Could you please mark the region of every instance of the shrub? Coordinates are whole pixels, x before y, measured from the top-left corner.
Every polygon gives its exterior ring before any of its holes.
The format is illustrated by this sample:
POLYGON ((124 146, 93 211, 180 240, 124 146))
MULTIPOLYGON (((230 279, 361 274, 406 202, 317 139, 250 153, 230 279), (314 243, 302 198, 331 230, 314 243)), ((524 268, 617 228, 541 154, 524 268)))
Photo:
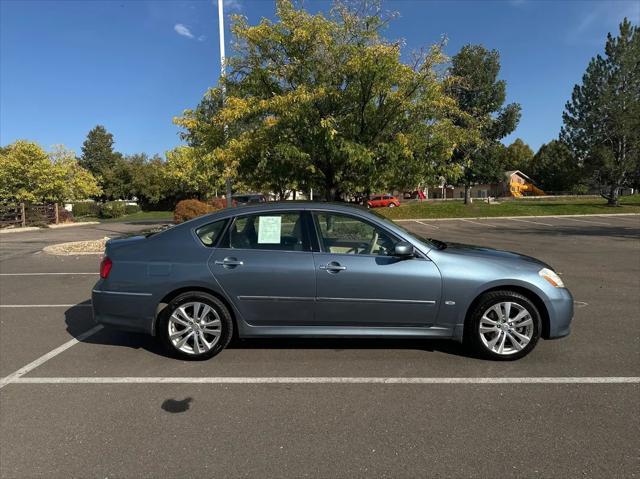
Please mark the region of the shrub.
POLYGON ((126 204, 125 207, 125 214, 129 215, 130 214, 136 213, 140 211, 141 211, 141 209, 139 205, 135 204, 126 204))
POLYGON ((194 199, 189 200, 183 200, 178 203, 174 211, 174 219, 177 224, 205 214, 215 211, 214 207, 208 204, 194 199))
POLYGON ((59 223, 69 223, 74 221, 74 215, 69 211, 63 208, 59 208, 58 213, 58 217, 59 223))
POLYGON ((100 216, 104 218, 117 218, 123 216, 125 213, 125 203, 121 201, 111 201, 103 204, 100 209, 100 216))
POLYGON ((100 205, 95 202, 79 202, 73 204, 72 209, 72 213, 74 217, 93 216, 99 216, 100 212, 100 205))
MULTIPOLYGON (((207 202, 213 209, 215 211, 226 208, 226 199, 224 198, 215 197, 210 199, 207 202)), ((236 203, 235 200, 232 200, 235 207, 236 203)))

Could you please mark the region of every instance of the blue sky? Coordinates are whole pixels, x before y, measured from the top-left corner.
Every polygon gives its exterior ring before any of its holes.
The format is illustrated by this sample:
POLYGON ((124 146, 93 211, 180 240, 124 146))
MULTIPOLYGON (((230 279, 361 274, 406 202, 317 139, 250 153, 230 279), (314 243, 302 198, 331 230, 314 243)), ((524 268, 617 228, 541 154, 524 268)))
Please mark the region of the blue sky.
MULTIPOLYGON (((87 132, 97 124, 104 124, 115 136, 117 150, 127 154, 141 152, 161 154, 180 143, 172 117, 197 104, 205 90, 216 83, 219 71, 216 0, 114 0, 110 1, 92 0, 0 0, 0 144, 5 145, 19 138, 33 139, 47 148, 60 143, 79 152, 87 132)), ((400 13, 387 32, 389 39, 404 39, 407 51, 437 42, 444 34, 448 38, 447 53, 453 55, 465 43, 480 43, 501 53, 503 78, 507 81, 508 100, 521 103, 524 113, 518 128, 505 142, 521 137, 535 149, 557 136, 561 123, 561 113, 575 83, 579 81, 591 57, 602 51, 607 32, 614 32, 625 14, 637 24, 640 16, 640 1, 595 1, 507 0, 481 1, 386 0, 385 7, 400 13)), ((225 0, 226 12, 246 15, 252 24, 274 13, 273 0, 225 0)), ((330 1, 305 1, 311 11, 329 9, 330 1)), ((227 30, 227 50, 231 39, 227 30)))

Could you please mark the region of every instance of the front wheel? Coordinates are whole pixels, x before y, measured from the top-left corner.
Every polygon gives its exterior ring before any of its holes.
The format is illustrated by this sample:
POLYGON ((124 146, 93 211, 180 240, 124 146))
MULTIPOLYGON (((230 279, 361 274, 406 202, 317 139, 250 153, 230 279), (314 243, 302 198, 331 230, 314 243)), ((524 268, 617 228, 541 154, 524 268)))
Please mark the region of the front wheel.
POLYGON ((233 323, 227 307, 215 297, 206 293, 196 291, 183 293, 174 298, 162 312, 160 318, 158 326, 158 335, 171 354, 182 359, 198 360, 211 358, 223 350, 228 344, 233 334, 233 323))
POLYGON ((533 350, 539 339, 541 332, 541 317, 536 307, 527 297, 512 291, 496 291, 484 294, 469 318, 469 322, 465 335, 467 340, 480 355, 486 358, 496 360, 515 360, 523 357, 533 350))
POLYGON ((396 207, 397 206, 393 203, 389 203, 388 206, 390 208, 396 207))

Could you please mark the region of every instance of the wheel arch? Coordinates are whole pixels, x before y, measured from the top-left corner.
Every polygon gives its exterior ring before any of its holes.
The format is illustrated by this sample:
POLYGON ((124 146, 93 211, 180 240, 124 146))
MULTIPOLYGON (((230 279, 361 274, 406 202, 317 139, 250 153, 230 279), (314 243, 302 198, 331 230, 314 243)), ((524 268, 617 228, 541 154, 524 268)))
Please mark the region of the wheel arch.
POLYGON ((238 325, 235 310, 225 296, 211 289, 201 286, 195 285, 193 286, 183 286, 168 293, 161 299, 156 308, 155 316, 153 326, 152 335, 156 335, 157 326, 161 313, 175 297, 181 294, 189 292, 201 292, 213 296, 220 301, 227 307, 233 323, 234 329, 233 333, 234 335, 238 334, 238 325))
POLYGON ((465 313, 464 330, 464 337, 466 338, 469 332, 468 329, 470 322, 470 316, 484 295, 491 292, 500 291, 510 291, 518 293, 524 296, 534 304, 540 313, 542 325, 541 337, 544 339, 548 339, 550 335, 550 322, 548 310, 542 298, 535 292, 525 287, 517 285, 500 285, 485 289, 479 293, 469 305, 465 313))

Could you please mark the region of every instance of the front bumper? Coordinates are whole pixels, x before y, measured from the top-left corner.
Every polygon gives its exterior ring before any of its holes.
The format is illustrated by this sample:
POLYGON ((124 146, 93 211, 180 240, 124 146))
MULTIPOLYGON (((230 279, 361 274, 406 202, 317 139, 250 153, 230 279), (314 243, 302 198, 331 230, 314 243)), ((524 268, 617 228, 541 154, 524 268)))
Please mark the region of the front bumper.
POLYGON ((564 288, 556 288, 554 296, 548 299, 545 303, 549 318, 549 330, 545 339, 552 339, 564 337, 570 334, 570 329, 574 311, 574 301, 572 296, 568 289, 564 288))

